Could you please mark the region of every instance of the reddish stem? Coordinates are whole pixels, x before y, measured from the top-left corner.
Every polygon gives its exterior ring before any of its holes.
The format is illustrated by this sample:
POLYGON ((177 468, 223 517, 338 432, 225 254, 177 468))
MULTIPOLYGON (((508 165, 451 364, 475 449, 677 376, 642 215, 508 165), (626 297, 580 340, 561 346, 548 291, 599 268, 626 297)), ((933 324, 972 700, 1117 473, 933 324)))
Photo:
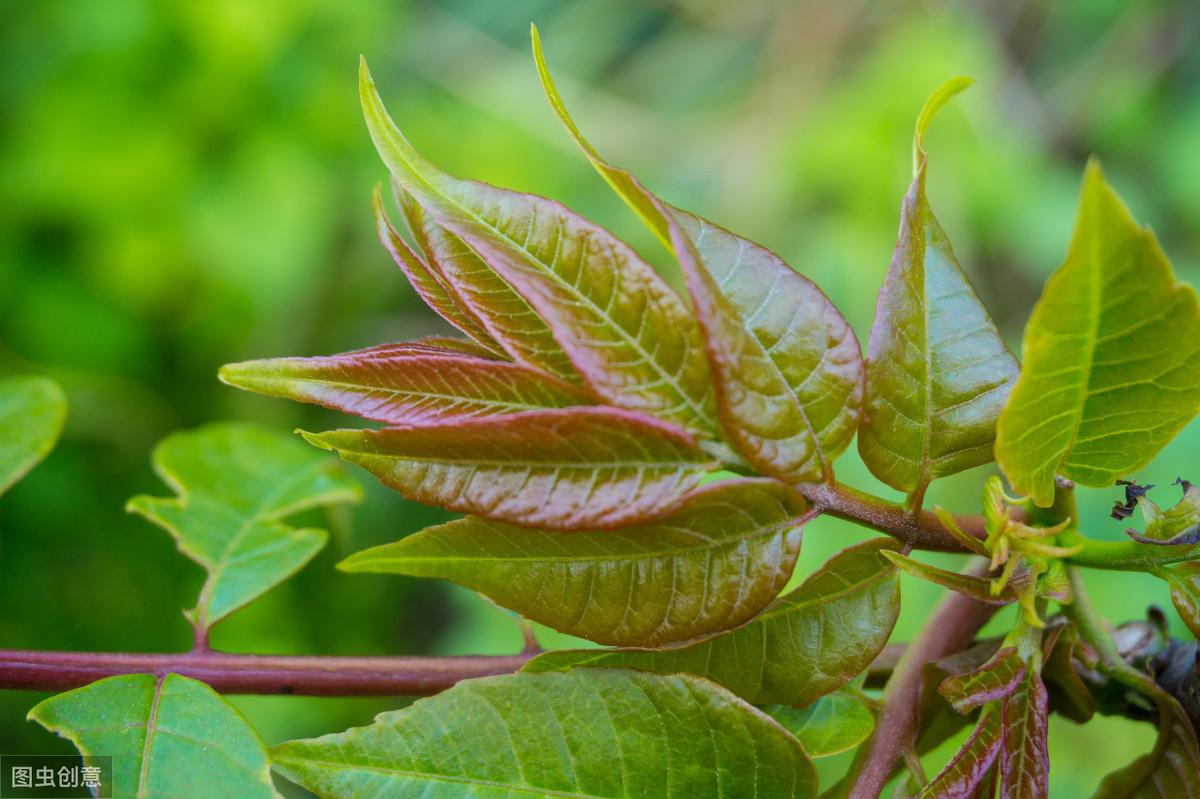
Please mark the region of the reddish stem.
POLYGON ((202 681, 224 694, 293 694, 323 696, 383 695, 430 695, 449 688, 461 680, 516 672, 532 655, 527 653, 505 656, 419 657, 373 657, 250 655, 205 651, 174 654, 68 652, 0 649, 0 688, 55 691, 74 689, 105 677, 132 673, 178 674, 202 681))

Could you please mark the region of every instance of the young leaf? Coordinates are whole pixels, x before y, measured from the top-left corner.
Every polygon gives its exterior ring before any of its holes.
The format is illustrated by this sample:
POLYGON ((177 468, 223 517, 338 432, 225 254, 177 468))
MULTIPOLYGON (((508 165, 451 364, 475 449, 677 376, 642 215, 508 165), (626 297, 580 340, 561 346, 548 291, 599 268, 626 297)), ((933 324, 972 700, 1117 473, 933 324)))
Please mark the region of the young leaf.
POLYGON ((996 456, 1014 488, 1044 506, 1052 503, 1056 473, 1088 486, 1102 487, 1143 466, 1196 414, 1200 389, 1200 310, 1194 289, 1176 281, 1166 258, 1150 231, 1136 224, 1094 161, 1087 166, 1074 236, 1064 264, 1049 280, 1025 331, 1022 373, 998 422, 996 456))
POLYGON ((734 628, 752 619, 785 587, 799 554, 802 526, 810 517, 777 481, 733 480, 716 483, 695 491, 677 511, 657 522, 616 531, 570 534, 531 530, 477 518, 461 519, 351 556, 338 567, 350 572, 383 572, 449 579, 486 595, 503 606, 560 631, 606 644, 653 648, 734 628))
POLYGON ((493 352, 501 352, 501 348, 469 306, 461 299, 455 286, 414 252, 392 225, 387 216, 380 189, 376 186, 372 194, 372 205, 379 239, 424 302, 444 319, 482 346, 493 352))
POLYGON ((921 790, 915 799, 973 799, 977 789, 989 779, 989 772, 1001 748, 1004 733, 1000 710, 993 707, 986 711, 968 740, 939 774, 921 790))
POLYGON ((631 248, 600 228, 550 200, 454 178, 437 169, 417 153, 388 116, 364 61, 360 73, 361 99, 368 127, 379 153, 397 181, 435 221, 465 243, 523 297, 549 325, 557 341, 595 395, 613 405, 654 415, 709 438, 719 434, 710 376, 698 328, 681 300, 631 248))
POLYGON ((1145 520, 1145 529, 1142 533, 1132 529, 1126 530, 1127 535, 1138 542, 1166 546, 1188 545, 1200 543, 1200 489, 1185 481, 1180 480, 1183 490, 1183 496, 1179 502, 1165 511, 1147 497, 1140 497, 1137 504, 1141 507, 1145 520))
POLYGON ((415 240, 430 264, 456 294, 461 304, 475 315, 504 352, 519 362, 533 366, 577 385, 581 380, 570 359, 560 346, 548 324, 521 294, 467 243, 436 222, 402 187, 394 183, 396 196, 415 240))
POLYGON ((228 797, 273 799, 276 795, 270 775, 267 752, 261 739, 240 712, 205 684, 179 675, 137 674, 105 678, 84 687, 46 699, 31 710, 27 717, 72 742, 83 756, 112 756, 114 799, 149 799, 161 797, 228 797))
POLYGON ((0 494, 4 493, 47 455, 57 442, 66 417, 67 400, 59 386, 51 379, 43 377, 18 376, 0 380, 0 494))
POLYGON ((658 518, 671 512, 714 464, 683 429, 645 416, 612 407, 550 410, 456 421, 419 427, 377 430, 341 430, 303 436, 315 446, 337 451, 345 460, 368 469, 385 484, 415 500, 496 520, 560 530, 609 529, 658 518))
POLYGON ((998 594, 992 594, 990 580, 942 569, 916 560, 896 552, 883 552, 882 554, 904 571, 913 576, 944 587, 987 604, 1001 605, 1011 603, 1016 598, 1010 587, 998 594))
POLYGON ((786 705, 769 705, 761 708, 796 737, 810 758, 821 758, 841 753, 859 745, 869 737, 874 728, 875 718, 871 710, 860 697, 846 690, 839 690, 818 699, 807 707, 799 708, 786 705))
POLYGON ((1190 561, 1163 571, 1170 588, 1171 598, 1180 617, 1194 636, 1200 640, 1200 561, 1190 561))
POLYGON ((865 420, 858 439, 859 453, 874 475, 887 484, 909 494, 917 506, 931 480, 992 461, 996 420, 1020 369, 959 265, 947 237, 933 213, 926 196, 927 156, 924 145, 925 130, 939 108, 970 84, 969 78, 955 78, 941 85, 927 101, 919 117, 914 140, 914 178, 903 203, 898 242, 879 298, 867 358, 865 420))
POLYGON ((390 344, 327 357, 267 359, 230 364, 222 367, 218 375, 224 383, 257 393, 318 404, 368 419, 394 425, 422 425, 440 421, 590 404, 588 395, 560 379, 521 364, 479 357, 418 344, 390 344))
POLYGON ((1001 795, 1015 799, 1047 799, 1049 764, 1047 747, 1048 699, 1045 687, 1037 671, 1028 668, 1016 691, 1003 701, 1004 739, 1000 754, 1001 795))
POLYGON ((742 454, 763 473, 791 482, 831 480, 833 460, 850 444, 858 424, 863 391, 862 352, 851 328, 820 290, 767 249, 657 199, 629 173, 605 162, 584 138, 571 119, 549 76, 536 28, 533 32, 534 53, 542 83, 553 109, 592 164, 680 260, 702 329, 717 391, 717 403, 726 433, 742 454))
POLYGON ((1090 691, 1079 675, 1074 662, 1080 646, 1079 636, 1073 625, 1068 625, 1060 634, 1057 641, 1046 657, 1042 672, 1042 679, 1052 688, 1050 710, 1078 723, 1085 723, 1091 719, 1096 709, 1096 702, 1090 691))
POLYGON ((780 703, 802 707, 839 688, 868 666, 886 643, 899 612, 899 583, 895 568, 879 554, 893 543, 876 540, 848 549, 833 558, 798 589, 776 601, 756 620, 734 631, 685 648, 651 652, 631 650, 571 650, 544 653, 525 666, 527 671, 552 671, 581 666, 631 668, 663 673, 687 672, 711 679, 756 704, 780 703))
POLYGON ((362 489, 345 474, 337 461, 316 453, 289 435, 247 424, 221 423, 170 435, 157 446, 153 458, 156 473, 178 494, 175 499, 135 496, 126 507, 166 529, 176 540, 181 551, 209 571, 195 608, 185 613, 200 633, 296 572, 318 552, 328 538, 325 530, 292 528, 282 520, 309 508, 359 501, 362 489))
POLYGON ((520 674, 466 681, 437 696, 418 701, 406 709, 379 715, 373 724, 316 739, 287 742, 271 749, 275 770, 320 796, 336 799, 365 796, 511 797, 528 796, 627 799, 651 797, 666 799, 806 799, 816 796, 818 778, 798 742, 771 718, 709 682, 684 675, 662 676, 620 670, 580 670, 559 674, 520 674))
POLYGON ((1100 785, 1093 799, 1200 799, 1200 747, 1189 717, 1175 699, 1160 690, 1155 690, 1153 698, 1158 705, 1160 717, 1158 738, 1152 751, 1123 768, 1106 776, 1100 785))
POLYGON ((965 714, 987 703, 1001 700, 1012 695, 1025 679, 1026 665, 1014 647, 1001 648, 987 663, 974 671, 949 677, 941 683, 938 690, 959 713, 965 714))

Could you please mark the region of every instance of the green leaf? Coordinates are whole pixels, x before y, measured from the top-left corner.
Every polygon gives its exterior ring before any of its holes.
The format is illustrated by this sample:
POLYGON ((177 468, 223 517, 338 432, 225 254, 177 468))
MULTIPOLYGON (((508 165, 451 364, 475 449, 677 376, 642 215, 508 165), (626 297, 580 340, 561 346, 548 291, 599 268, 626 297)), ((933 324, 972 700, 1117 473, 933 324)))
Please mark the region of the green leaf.
POLYGON ((1173 603, 1180 617, 1194 636, 1200 640, 1200 561, 1193 561, 1180 564, 1170 569, 1163 569, 1161 573, 1168 583, 1173 603))
POLYGON ((881 553, 905 572, 915 577, 944 587, 987 604, 1001 605, 1013 602, 1016 598, 1011 588, 1007 587, 998 594, 992 594, 990 581, 982 578, 958 573, 929 565, 896 552, 881 553))
POLYGON ((955 78, 941 85, 928 100, 918 120, 914 143, 914 178, 903 203, 898 242, 879 298, 867 356, 865 420, 857 442, 861 457, 876 477, 898 490, 909 492, 913 504, 918 506, 931 480, 992 461, 996 420, 1020 369, 959 265, 949 241, 926 198, 927 157, 924 146, 925 129, 938 109, 971 82, 966 78, 955 78))
POLYGON ((658 518, 672 511, 715 463, 697 448, 696 442, 684 430, 649 417, 611 407, 551 410, 464 420, 418 427, 376 430, 341 430, 303 436, 316 446, 336 451, 346 460, 362 467, 410 499, 492 519, 560 530, 609 529, 658 518))
POLYGON ((802 707, 843 686, 867 667, 887 642, 899 611, 899 583, 896 571, 880 553, 895 545, 891 541, 874 540, 839 553, 793 592, 777 600, 760 616, 744 627, 689 647, 660 651, 612 650, 572 650, 543 653, 525 666, 528 671, 555 671, 579 666, 631 668, 663 673, 687 672, 711 679, 756 704, 786 704, 802 707))
POLYGON ((344 473, 337 461, 314 452, 290 435, 248 424, 220 423, 170 435, 157 446, 153 458, 156 473, 177 493, 177 498, 134 497, 126 507, 166 529, 176 540, 181 551, 209 572, 195 608, 186 613, 200 633, 296 572, 318 552, 328 538, 325 530, 290 527, 283 520, 305 509, 359 501, 362 489, 344 473))
POLYGON ((704 338, 715 381, 718 409, 727 435, 741 453, 761 472, 791 482, 831 480, 833 460, 849 445, 858 426, 863 393, 863 367, 860 347, 851 327, 820 290, 768 250, 685 211, 666 204, 649 192, 630 173, 606 163, 584 138, 571 119, 552 82, 534 29, 534 53, 542 83, 553 109, 595 168, 672 251, 683 267, 704 338))
POLYGON ((719 432, 709 370, 699 330, 681 299, 628 245, 557 203, 535 196, 499 189, 482 183, 456 179, 440 171, 418 154, 388 116, 364 61, 360 73, 361 99, 368 127, 379 153, 397 181, 435 221, 467 245, 525 299, 548 324, 557 341, 593 393, 612 405, 654 415, 709 438, 719 432))
POLYGON ((444 319, 481 345, 493 352, 500 352, 501 348, 471 308, 460 296, 456 286, 414 252, 392 225, 387 216, 380 189, 377 185, 372 194, 372 205, 379 239, 424 302, 444 319))
POLYGON ((798 742, 771 718, 709 682, 684 675, 662 676, 618 670, 578 670, 561 674, 520 674, 466 681, 437 696, 417 702, 404 710, 381 714, 372 725, 316 739, 287 742, 271 749, 274 769, 311 791, 329 799, 374 796, 413 797, 571 797, 575 799, 697 799, 798 799, 816 796, 818 778, 798 742))
POLYGON ((1015 648, 1006 647, 997 651, 995 655, 976 670, 946 678, 939 687, 939 693, 949 701, 956 711, 965 714, 987 703, 1001 700, 1013 694, 1025 679, 1026 665, 1015 648))
POLYGON ((574 384, 581 383, 580 377, 547 323, 521 294, 467 243, 436 222, 402 187, 394 183, 397 198, 413 236, 429 263, 455 293, 462 305, 473 313, 503 351, 519 362, 533 366, 574 384))
POLYGON ((27 717, 72 742, 83 756, 112 756, 115 799, 159 799, 166 796, 205 799, 275 797, 265 745, 244 717, 206 684, 178 675, 135 674, 107 678, 41 702, 30 711, 27 717))
POLYGON ((1146 465, 1197 412, 1200 389, 1200 310, 1194 289, 1176 281, 1166 258, 1150 230, 1136 224, 1094 161, 1087 166, 1074 235, 1065 262, 1049 280, 1025 331, 1022 373, 999 420, 996 456, 1014 488, 1045 507, 1052 503, 1056 473, 1085 485, 1101 487, 1146 465))
POLYGON ((52 450, 59 437, 66 417, 67 401, 61 389, 53 380, 43 377, 19 376, 0 379, 0 495, 6 491, 26 474, 52 450))
POLYGON ((1002 745, 1003 731, 1000 708, 992 707, 986 710, 970 737, 940 773, 921 790, 915 799, 946 799, 950 797, 970 797, 975 790, 989 779, 989 773, 1002 745))
POLYGON ((1048 792, 1049 759, 1047 750, 1048 698, 1046 690, 1037 670, 1030 668, 1025 671, 1023 679, 1015 691, 1003 701, 1004 738, 1000 753, 1000 790, 1002 796, 1014 799, 1046 799, 1048 792))
POLYGON ((678 510, 657 522, 616 531, 564 534, 527 529, 477 518, 462 519, 350 556, 339 567, 350 572, 383 572, 449 579, 486 595, 500 605, 560 631, 605 644, 650 647, 684 641, 739 626, 753 618, 787 585, 799 553, 803 523, 811 517, 781 484, 767 480, 731 480, 712 484, 694 492, 678 510))
POLYGON ((368 419, 395 425, 421 425, 446 420, 506 414, 539 409, 592 404, 588 395, 562 380, 522 364, 474 356, 451 350, 419 344, 391 344, 327 357, 266 359, 225 365, 218 374, 226 384, 262 394, 318 404, 368 419))
POLYGON ((871 710, 860 697, 846 690, 839 690, 818 699, 807 707, 799 708, 786 705, 769 705, 761 708, 796 737, 810 758, 828 757, 849 750, 865 741, 874 729, 875 718, 871 710))

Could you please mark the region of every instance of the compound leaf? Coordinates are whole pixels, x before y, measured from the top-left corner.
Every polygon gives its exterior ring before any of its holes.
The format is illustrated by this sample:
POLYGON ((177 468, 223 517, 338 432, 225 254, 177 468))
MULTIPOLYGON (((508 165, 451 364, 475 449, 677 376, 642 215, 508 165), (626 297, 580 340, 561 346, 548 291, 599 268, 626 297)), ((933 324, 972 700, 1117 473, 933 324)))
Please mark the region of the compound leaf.
POLYGON ((821 697, 806 707, 801 708, 785 705, 769 705, 761 708, 798 739, 810 758, 819 758, 839 754, 859 745, 869 737, 875 726, 875 717, 871 710, 858 695, 843 689, 821 697))
POLYGON ((1136 224, 1094 161, 1086 169, 1076 227, 1065 262, 1049 280, 1025 331, 1022 373, 999 420, 995 456, 1015 489, 1047 507, 1052 501, 1057 473, 1088 486, 1101 487, 1143 466, 1196 414, 1200 392, 1200 309, 1194 289, 1176 281, 1165 255, 1149 230, 1136 224))
POLYGON ((48 377, 18 376, 0 380, 0 495, 6 491, 26 474, 52 450, 59 437, 66 417, 67 401, 60 387, 48 377))
POLYGON ((360 93, 368 127, 379 153, 397 181, 435 221, 467 245, 522 296, 548 324, 556 340, 595 395, 612 405, 657 416, 690 429, 704 437, 716 437, 719 433, 710 375, 699 330, 684 303, 629 246, 559 204, 536 196, 499 189, 479 182, 456 179, 440 171, 418 154, 388 116, 364 61, 360 71, 360 93))
POLYGON ((517 524, 563 530, 608 529, 660 517, 672 511, 714 463, 685 430, 653 418, 615 408, 580 407, 462 420, 419 427, 376 430, 345 430, 303 435, 316 446, 337 451, 344 459, 369 470, 384 483, 414 500, 517 524))
POLYGON ((157 446, 153 458, 156 473, 177 493, 177 498, 133 497, 127 507, 167 530, 176 540, 181 551, 209 571, 195 608, 186 613, 199 632, 203 631, 296 572, 318 552, 328 538, 325 530, 292 528, 282 520, 309 508, 359 501, 362 489, 348 477, 337 461, 317 453, 289 435, 247 424, 221 423, 170 435, 157 446))
POLYGON ((375 421, 396 425, 421 425, 446 420, 515 413, 530 410, 592 404, 587 394, 560 379, 521 364, 469 355, 458 351, 419 344, 389 344, 332 356, 279 358, 228 364, 218 374, 225 383, 261 394, 317 404, 375 421))
POLYGON ((176 674, 135 674, 107 678, 43 701, 30 711, 28 717, 73 743, 83 756, 112 756, 114 798, 119 799, 160 799, 164 797, 188 797, 206 799, 275 797, 266 748, 260 738, 240 712, 203 683, 176 674))
POLYGON ((785 587, 799 553, 805 512, 781 484, 764 480, 731 480, 696 490, 677 511, 656 522, 615 531, 566 534, 528 529, 472 517, 428 529, 404 539, 355 554, 339 565, 345 571, 393 573, 449 579, 486 595, 499 604, 560 631, 605 644, 656 647, 727 630, 749 621, 785 587))
POLYGON ((660 676, 626 670, 582 670, 551 674, 520 674, 466 681, 437 696, 419 701, 403 710, 381 714, 372 725, 314 739, 288 742, 272 748, 274 769, 318 795, 332 799, 366 796, 511 797, 519 796, 572 797, 576 799, 633 799, 637 797, 737 799, 795 799, 816 797, 817 775, 798 742, 772 719, 712 683, 684 675, 660 676))
POLYGON ((794 591, 776 601, 755 620, 739 629, 685 648, 658 651, 614 650, 572 650, 544 653, 525 665, 528 671, 553 671, 579 666, 633 668, 662 673, 686 672, 709 678, 756 704, 784 704, 802 707, 846 684, 871 663, 888 639, 899 612, 899 582, 895 568, 880 554, 893 543, 876 540, 840 552, 794 591))
POLYGON ((940 86, 928 100, 918 120, 914 144, 915 176, 903 202, 898 241, 879 299, 867 357, 865 420, 858 439, 859 453, 874 475, 887 484, 910 495, 917 505, 931 480, 992 461, 996 420, 1020 369, 959 265, 947 237, 926 198, 927 156, 924 145, 924 131, 939 107, 970 84, 970 79, 956 77, 940 86))
POLYGON ((571 119, 551 79, 534 29, 534 53, 542 83, 553 109, 595 168, 672 251, 682 266, 699 320, 715 381, 717 403, 726 434, 744 456, 763 473, 791 482, 832 480, 832 462, 848 446, 857 429, 863 395, 863 366, 859 343, 848 323, 819 289, 769 250, 658 199, 628 172, 606 163, 584 138, 571 119))

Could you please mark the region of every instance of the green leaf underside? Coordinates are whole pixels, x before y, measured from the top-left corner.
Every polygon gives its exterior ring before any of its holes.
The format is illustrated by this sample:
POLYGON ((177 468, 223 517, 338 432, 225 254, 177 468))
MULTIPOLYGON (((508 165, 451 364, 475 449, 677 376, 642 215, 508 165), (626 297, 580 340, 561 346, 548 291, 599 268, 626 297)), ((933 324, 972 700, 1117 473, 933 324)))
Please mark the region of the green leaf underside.
POLYGON ((556 797, 576 799, 633 799, 640 796, 667 799, 796 799, 816 796, 817 776, 798 742, 769 717, 707 681, 683 675, 665 676, 614 670, 580 670, 559 674, 520 674, 466 681, 435 697, 416 702, 407 709, 379 715, 374 724, 315 739, 283 743, 272 750, 273 767, 289 779, 322 796, 334 799, 365 796, 507 799, 518 797, 556 797))
POLYGON ((944 769, 920 791, 916 799, 943 799, 947 797, 961 797, 965 799, 973 796, 972 792, 988 778, 988 773, 996 759, 1002 744, 1003 730, 1000 709, 993 707, 987 709, 967 742, 954 756, 944 769))
POLYGON ((431 266, 455 292, 463 307, 469 309, 505 353, 519 362, 526 363, 575 384, 582 382, 570 359, 560 346, 547 323, 521 294, 468 244, 435 221, 402 186, 394 182, 395 193, 413 237, 431 266))
POLYGON ((793 482, 831 479, 833 460, 848 446, 857 430, 863 394, 863 368, 860 346, 851 328, 822 292, 769 250, 659 200, 626 171, 606 163, 582 135, 570 117, 550 77, 535 28, 534 53, 542 83, 554 111, 598 172, 676 255, 685 272, 715 378, 719 411, 726 432, 742 454, 763 473, 793 482))
POLYGON ((774 602, 763 614, 745 626, 693 646, 662 651, 610 650, 567 650, 543 654, 526 664, 527 671, 552 671, 581 666, 631 668, 662 673, 687 672, 708 678, 756 704, 784 704, 802 707, 839 688, 867 667, 886 643, 899 612, 899 591, 896 570, 879 553, 893 543, 875 540, 843 551, 812 575, 800 588, 774 602))
POLYGON ((939 687, 939 691, 959 713, 965 714, 989 702, 998 701, 1013 694, 1026 676, 1026 666, 1014 647, 1006 647, 1001 649, 979 669, 946 678, 939 687))
POLYGON ((928 101, 917 128, 917 171, 903 203, 898 240, 879 298, 869 344, 865 420, 858 439, 859 454, 875 476, 895 489, 920 495, 931 480, 992 461, 996 420, 1020 369, 959 265, 947 237, 928 204, 925 187, 927 163, 922 138, 934 110, 967 84, 960 79, 946 83, 928 101))
POLYGON ((761 480, 727 480, 697 489, 676 512, 657 522, 616 531, 563 533, 532 530, 474 517, 430 528, 400 541, 354 554, 339 566, 346 571, 382 572, 449 579, 486 595, 500 605, 560 631, 605 644, 652 647, 681 642, 739 626, 753 618, 787 585, 800 549, 804 513, 777 482, 761 480))
POLYGON ((1014 488, 1044 506, 1052 503, 1055 473, 1089 486, 1108 486, 1118 477, 1142 467, 1196 414, 1200 392, 1200 313, 1194 289, 1177 281, 1152 232, 1136 224, 1094 162, 1086 170, 1075 231, 1065 262, 1048 282, 1025 331, 1022 374, 999 421, 996 456, 1014 488))
POLYGON ((839 690, 818 699, 806 707, 800 708, 784 705, 769 705, 761 708, 796 737, 810 758, 827 757, 847 751, 860 744, 869 737, 874 728, 875 718, 869 707, 857 696, 845 690, 839 690))
POLYGON ((165 799, 169 797, 208 799, 275 797, 265 745, 243 716, 207 685, 178 675, 135 674, 107 678, 41 702, 29 712, 29 718, 74 743, 82 755, 112 756, 115 799, 165 799))
POLYGON ((1000 795, 1016 799, 1046 799, 1048 794, 1049 762, 1047 749, 1048 699, 1045 687, 1037 671, 1028 668, 1017 690, 1003 702, 1003 714, 1004 738, 1000 753, 1000 795))
POLYGON ((683 302, 633 250, 607 232, 552 201, 448 176, 419 156, 387 115, 364 61, 360 74, 361 99, 367 123, 378 151, 397 181, 439 225, 470 247, 536 310, 593 393, 613 405, 654 415, 690 429, 704 437, 716 437, 719 431, 710 375, 698 327, 683 302))
POLYGON ((0 495, 6 491, 26 474, 49 453, 57 441, 66 418, 67 400, 61 389, 53 380, 43 377, 19 376, 0 379, 0 495))
POLYGON ((671 512, 714 464, 685 431, 654 418, 610 407, 550 410, 464 420, 420 427, 373 430, 344 430, 304 435, 313 445, 337 451, 345 460, 367 469, 385 484, 414 500, 484 517, 527 526, 564 530, 608 529, 658 518, 671 512))
POLYGON ((469 305, 463 301, 455 285, 414 252, 388 219, 380 190, 377 185, 372 194, 372 207, 375 218, 378 237, 424 303, 445 320, 485 348, 497 352, 503 351, 469 305))
POLYGON ((885 556, 905 572, 920 579, 939 585, 987 604, 1001 605, 1011 603, 1015 598, 1011 590, 1007 590, 998 595, 992 595, 988 580, 939 568, 894 552, 884 552, 885 556))
POLYGON ((592 404, 586 393, 559 379, 522 364, 471 356, 460 352, 417 344, 390 344, 326 357, 266 359, 226 365, 219 371, 220 378, 228 384, 261 394, 317 404, 374 421, 397 425, 421 425, 446 420, 508 414, 532 410, 592 404))
POLYGON ((246 424, 222 423, 170 435, 156 448, 153 459, 156 472, 179 496, 171 499, 139 496, 129 501, 128 508, 166 529, 175 538, 181 551, 209 571, 196 607, 187 614, 200 631, 206 629, 296 572, 320 550, 327 538, 325 530, 292 528, 282 520, 303 510, 360 500, 361 488, 344 474, 340 463, 309 448, 290 435, 246 424))

